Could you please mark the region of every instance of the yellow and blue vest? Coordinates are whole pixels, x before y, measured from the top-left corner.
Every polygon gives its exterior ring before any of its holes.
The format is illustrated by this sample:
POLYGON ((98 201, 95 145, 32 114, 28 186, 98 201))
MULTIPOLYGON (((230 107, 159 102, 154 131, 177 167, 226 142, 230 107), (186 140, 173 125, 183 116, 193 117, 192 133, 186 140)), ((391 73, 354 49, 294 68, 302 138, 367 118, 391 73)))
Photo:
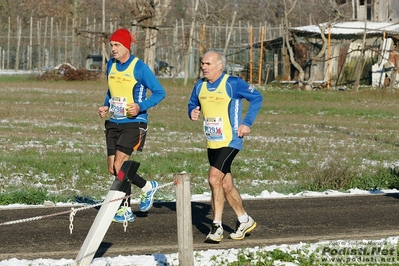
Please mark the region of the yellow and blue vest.
POLYGON ((201 106, 202 113, 204 118, 204 132, 207 139, 207 148, 216 148, 227 147, 233 138, 233 134, 231 128, 231 124, 228 110, 231 98, 226 91, 226 82, 229 75, 225 75, 219 85, 215 90, 211 91, 207 89, 207 82, 204 82, 198 96, 201 106))
POLYGON ((188 104, 188 115, 191 119, 191 112, 199 105, 204 119, 203 128, 207 142, 207 148, 216 149, 224 147, 229 147, 241 150, 243 146, 243 138, 238 136, 237 132, 240 125, 243 124, 249 127, 252 125, 262 104, 263 97, 257 90, 240 78, 223 73, 215 82, 211 83, 204 78, 197 81, 192 91, 188 104), (249 104, 245 117, 243 117, 242 104, 243 99, 247 100, 249 104))
POLYGON ((165 98, 166 94, 164 89, 148 66, 144 62, 131 54, 129 58, 126 62, 122 63, 118 60, 114 59, 109 60, 107 64, 107 71, 108 89, 104 101, 104 106, 108 106, 113 114, 110 118, 110 121, 118 124, 127 123, 133 123, 137 122, 148 123, 148 110, 156 105, 165 98), (126 105, 130 103, 135 103, 139 105, 140 111, 138 115, 134 117, 126 116, 126 105), (148 89, 152 94, 147 98, 148 89))
POLYGON ((109 72, 108 77, 108 83, 109 91, 112 96, 109 102, 110 104, 110 111, 112 118, 117 120, 132 117, 127 114, 126 105, 128 103, 134 103, 133 89, 137 82, 134 76, 134 69, 138 59, 136 56, 126 69, 122 71, 118 71, 116 68, 116 62, 113 63, 109 72))

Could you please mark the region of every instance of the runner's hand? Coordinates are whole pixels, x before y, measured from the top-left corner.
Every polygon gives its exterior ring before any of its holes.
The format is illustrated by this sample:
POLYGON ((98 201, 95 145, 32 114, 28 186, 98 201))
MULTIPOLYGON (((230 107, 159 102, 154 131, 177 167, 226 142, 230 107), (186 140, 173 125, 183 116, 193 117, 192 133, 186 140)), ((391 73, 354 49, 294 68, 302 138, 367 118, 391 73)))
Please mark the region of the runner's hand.
POLYGON ((104 118, 109 109, 109 107, 107 106, 102 106, 98 108, 98 113, 101 118, 104 118))
POLYGON ((243 124, 241 124, 238 129, 237 132, 237 133, 239 137, 243 137, 249 135, 251 130, 249 129, 251 128, 243 124))
POLYGON ((196 108, 192 110, 191 115, 191 120, 196 121, 198 120, 201 113, 200 108, 198 105, 196 108))
POLYGON ((138 115, 140 111, 140 106, 136 103, 129 103, 131 104, 127 104, 127 114, 128 114, 133 117, 138 115))

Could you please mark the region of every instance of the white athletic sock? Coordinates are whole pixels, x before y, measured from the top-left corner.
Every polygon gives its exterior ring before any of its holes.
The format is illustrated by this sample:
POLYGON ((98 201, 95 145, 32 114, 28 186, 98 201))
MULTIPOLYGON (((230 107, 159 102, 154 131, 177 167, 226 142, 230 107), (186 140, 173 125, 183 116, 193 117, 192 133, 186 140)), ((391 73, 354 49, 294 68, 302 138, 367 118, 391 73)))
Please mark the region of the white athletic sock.
POLYGON ((215 221, 214 219, 213 224, 217 224, 220 226, 218 227, 224 228, 222 226, 222 222, 220 221, 215 221))
POLYGON ((146 181, 146 183, 144 187, 142 189, 143 192, 147 192, 151 190, 152 188, 152 186, 150 182, 148 181, 146 181))
POLYGON ((247 213, 246 213, 243 215, 238 217, 239 222, 241 223, 245 223, 249 221, 249 217, 247 213))

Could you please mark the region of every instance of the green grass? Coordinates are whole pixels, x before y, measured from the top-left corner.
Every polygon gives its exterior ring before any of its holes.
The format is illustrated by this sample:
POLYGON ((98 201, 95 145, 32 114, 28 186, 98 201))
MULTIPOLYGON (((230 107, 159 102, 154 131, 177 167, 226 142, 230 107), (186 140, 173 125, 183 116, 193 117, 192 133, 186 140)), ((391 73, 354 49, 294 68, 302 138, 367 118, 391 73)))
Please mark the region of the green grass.
MULTIPOLYGON (((384 189, 399 188, 399 137, 397 123, 399 116, 399 92, 374 90, 363 88, 358 92, 329 90, 306 92, 287 87, 271 85, 258 87, 264 97, 264 103, 250 135, 246 138, 243 151, 238 154, 232 166, 235 182, 241 193, 256 195, 265 190, 287 194, 305 191, 347 190, 352 188, 367 189, 384 189)), ((114 179, 107 171, 105 143, 103 132, 103 120, 98 117, 96 110, 102 104, 106 88, 106 81, 80 82, 51 82, 37 81, 28 76, 0 76, 0 107, 2 115, 0 119, 0 205, 17 203, 26 204, 42 204, 46 200, 57 202, 74 201, 76 197, 89 197, 100 201, 105 196, 114 179)), ((185 171, 191 175, 191 194, 200 194, 209 191, 207 180, 208 165, 201 122, 189 121, 187 114, 187 103, 193 81, 184 87, 183 80, 161 79, 167 93, 167 98, 150 112, 149 130, 144 151, 133 155, 132 159, 141 162, 139 173, 147 179, 153 179, 162 183, 172 183, 174 175, 185 171)), ((215 265, 274 265, 275 261, 291 262, 300 265, 315 265, 315 256, 304 249, 287 252, 277 249, 267 252, 252 252, 243 249, 237 256, 237 261, 227 263, 222 255, 214 258, 215 265)), ((156 195, 156 200, 175 200, 174 186, 162 188, 156 195)))
MULTIPOLYGON (((399 155, 397 122, 399 115, 399 92, 375 90, 363 87, 359 92, 326 90, 309 92, 301 91, 289 87, 272 85, 257 87, 264 97, 264 103, 250 135, 246 138, 243 151, 238 154, 232 166, 234 179, 241 193, 256 195, 265 190, 288 194, 309 190, 316 191, 334 190, 345 191, 352 188, 367 189, 382 189, 399 188, 399 175, 397 169, 399 155)), ((47 200, 63 201, 68 200, 73 201, 75 197, 88 196, 98 200, 105 196, 113 180, 112 176, 107 172, 105 142, 103 132, 103 120, 98 117, 96 110, 102 104, 106 89, 106 80, 88 82, 38 81, 28 76, 0 76, 0 107, 2 115, 0 121, 0 163, 2 170, 0 174, 0 204, 9 204, 13 194, 18 195, 23 191, 34 200, 26 199, 26 203, 47 200), (42 189, 39 196, 33 191, 42 189)), ((185 171, 191 175, 192 194, 200 194, 209 190, 207 179, 208 164, 206 156, 205 143, 200 122, 189 121, 187 114, 187 103, 194 82, 190 79, 186 87, 181 79, 160 79, 167 93, 166 99, 150 111, 149 130, 144 151, 133 155, 132 159, 141 162, 139 172, 145 179, 154 179, 162 183, 173 182, 173 175, 185 171)), ((157 200, 174 200, 174 187, 167 187, 156 195, 157 200)))

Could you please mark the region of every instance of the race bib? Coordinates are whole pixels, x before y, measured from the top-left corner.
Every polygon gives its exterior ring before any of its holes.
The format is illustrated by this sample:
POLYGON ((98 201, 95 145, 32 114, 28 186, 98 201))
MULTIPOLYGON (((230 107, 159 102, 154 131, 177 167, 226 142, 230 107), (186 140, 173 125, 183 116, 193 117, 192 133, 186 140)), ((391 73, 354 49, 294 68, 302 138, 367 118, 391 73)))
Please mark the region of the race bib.
POLYGON ((109 111, 112 116, 117 119, 121 119, 126 117, 127 111, 126 107, 127 103, 127 99, 123 97, 112 97, 109 101, 110 104, 109 111))
POLYGON ((221 141, 225 139, 224 133, 223 130, 223 118, 219 117, 206 117, 204 120, 204 132, 206 137, 208 141, 221 141))

